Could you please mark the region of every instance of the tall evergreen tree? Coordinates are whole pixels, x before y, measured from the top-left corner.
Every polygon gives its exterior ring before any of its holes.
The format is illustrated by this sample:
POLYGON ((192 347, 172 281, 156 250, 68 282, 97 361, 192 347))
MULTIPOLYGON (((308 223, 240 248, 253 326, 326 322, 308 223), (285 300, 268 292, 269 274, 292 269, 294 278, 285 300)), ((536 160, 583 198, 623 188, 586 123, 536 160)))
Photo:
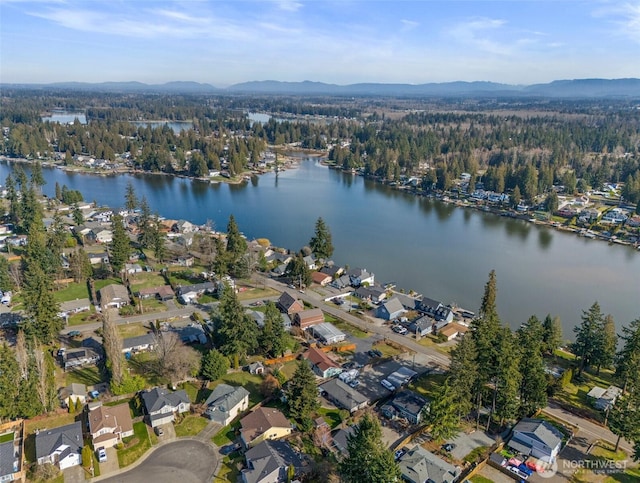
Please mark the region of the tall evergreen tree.
POLYGON ((394 483, 400 481, 401 473, 398 465, 394 460, 393 454, 382 441, 382 433, 379 421, 375 416, 370 413, 366 413, 355 427, 354 433, 347 438, 347 455, 339 464, 339 472, 344 483, 394 483))
POLYGON ((10 276, 10 265, 8 261, 4 256, 0 256, 0 290, 4 292, 7 291, 11 291, 13 288, 13 282, 10 276))
POLYGON ((312 282, 311 273, 303 257, 299 252, 287 265, 286 272, 293 282, 301 288, 304 286, 309 286, 312 282))
POLYGON ((138 201, 136 193, 132 183, 129 180, 126 186, 125 199, 125 209, 130 212, 134 211, 138 205, 138 201))
POLYGON ((21 416, 16 403, 18 397, 20 374, 14 351, 4 341, 0 346, 0 394, 3 394, 0 398, 0 419, 14 419, 21 416))
POLYGON ((544 362, 542 355, 544 344, 543 337, 544 327, 536 317, 532 316, 526 323, 518 329, 517 335, 521 352, 519 370, 521 375, 520 392, 520 413, 527 416, 531 415, 538 409, 546 407, 547 403, 547 380, 544 362))
POLYGON ((240 232, 234 217, 231 213, 227 226, 227 240, 226 251, 229 256, 230 266, 247 251, 247 245, 246 241, 240 232))
POLYGON ((220 378, 226 374, 229 368, 229 359, 216 349, 212 349, 203 356, 201 364, 201 375, 205 378, 211 381, 214 381, 220 378))
POLYGON ((44 178, 40 161, 37 161, 31 165, 31 182, 37 192, 41 194, 41 188, 46 184, 46 180, 44 178))
POLYGON ((310 431, 313 426, 312 417, 313 412, 318 409, 319 405, 317 387, 314 374, 306 360, 300 360, 292 377, 288 383, 286 392, 289 415, 297 421, 302 431, 310 431))
POLYGON ((118 330, 115 318, 115 314, 111 311, 114 309, 106 309, 103 315, 103 344, 108 368, 110 375, 110 383, 114 386, 118 386, 122 384, 124 375, 123 373, 122 348, 122 339, 118 330))
POLYGON ((437 391, 430 403, 428 410, 425 415, 425 420, 429 426, 429 432, 432 438, 436 441, 440 441, 452 437, 457 433, 460 422, 460 415, 459 404, 465 401, 460 401, 456 390, 451 384, 449 377, 437 391))
POLYGON ((120 273, 120 272, 129 258, 131 253, 131 249, 130 240, 125 228, 123 219, 121 215, 115 213, 112 217, 112 238, 110 260, 115 273, 120 273))
POLYGON ((519 399, 522 375, 520 372, 520 356, 518 348, 518 342, 509 327, 502 327, 499 333, 496 345, 499 352, 496 373, 494 380, 494 401, 492 407, 492 411, 502 424, 507 420, 515 419, 518 414, 519 406, 519 399))
POLYGON ((257 326, 251 317, 246 313, 245 309, 239 301, 233 289, 226 285, 223 290, 218 308, 216 330, 216 336, 218 340, 219 350, 225 355, 241 358, 253 352, 258 346, 258 339, 257 326))
POLYGON ((282 355, 286 348, 286 336, 283 323, 282 315, 274 303, 270 300, 266 306, 264 318, 264 326, 262 335, 260 338, 260 342, 262 350, 268 356, 278 357, 282 355))
POLYGON ((588 310, 583 312, 581 325, 574 327, 574 332, 576 336, 573 346, 573 351, 580 359, 580 363, 578 371, 578 377, 582 374, 583 370, 591 365, 596 357, 599 343, 601 338, 601 328, 603 325, 603 316, 598 302, 595 302, 588 310))
POLYGON ((599 339, 597 345, 597 350, 593 361, 597 368, 597 374, 599 374, 602 367, 608 368, 612 365, 615 359, 616 349, 618 340, 615 330, 615 323, 613 317, 610 315, 606 315, 603 320, 602 326, 599 330, 599 339))
POLYGON ((318 258, 328 259, 332 256, 334 249, 332 242, 332 237, 330 231, 321 217, 316 220, 314 236, 311 239, 309 244, 312 251, 318 258))
POLYGON ((615 359, 616 369, 616 377, 622 382, 624 392, 640 385, 640 317, 630 322, 627 327, 622 327, 622 333, 620 338, 623 342, 622 347, 615 359))
POLYGON ((559 317, 552 317, 548 313, 543 322, 543 351, 549 354, 553 354, 555 350, 559 348, 562 342, 562 326, 559 317))
POLYGON ((451 362, 449 367, 450 381, 451 388, 456 394, 456 400, 459 417, 463 417, 469 414, 472 408, 473 396, 474 396, 473 389, 475 383, 479 376, 479 368, 477 364, 477 353, 474 339, 471 337, 464 337, 455 347, 451 352, 451 362))
POLYGON ((629 441, 640 441, 640 419, 639 415, 640 409, 640 388, 634 387, 632 391, 619 397, 610 412, 608 418, 608 424, 609 428, 617 437, 615 451, 617 452, 621 438, 625 438, 629 441))
POLYGON ((155 231, 156 227, 155 226, 156 220, 152 220, 152 215, 150 207, 145 197, 143 197, 140 203, 140 213, 138 219, 138 228, 139 230, 138 241, 143 248, 152 248, 154 244, 155 231))

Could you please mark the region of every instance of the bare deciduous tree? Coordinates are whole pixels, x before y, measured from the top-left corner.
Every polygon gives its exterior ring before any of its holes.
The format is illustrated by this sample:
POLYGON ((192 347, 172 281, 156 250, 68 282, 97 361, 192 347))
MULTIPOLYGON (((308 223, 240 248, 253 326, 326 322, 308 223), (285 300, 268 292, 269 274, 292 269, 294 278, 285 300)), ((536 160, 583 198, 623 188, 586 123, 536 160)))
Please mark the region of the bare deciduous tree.
POLYGON ((18 364, 20 376, 21 378, 26 380, 28 378, 29 364, 29 355, 25 335, 23 330, 19 330, 16 341, 16 350, 15 354, 16 360, 18 364))
POLYGON ((175 332, 156 331, 154 339, 154 354, 156 358, 157 373, 173 382, 177 382, 183 380, 190 375, 196 374, 200 366, 201 358, 199 353, 192 348, 187 346, 183 343, 175 332))
POLYGON ((55 398, 55 378, 52 363, 48 357, 39 341, 34 340, 33 352, 34 366, 37 373, 37 377, 36 392, 44 410, 48 412, 53 409, 53 402, 55 398))
POLYGON ((103 315, 103 344, 107 361, 111 375, 111 382, 116 385, 122 384, 122 340, 117 328, 112 309, 106 309, 103 315))

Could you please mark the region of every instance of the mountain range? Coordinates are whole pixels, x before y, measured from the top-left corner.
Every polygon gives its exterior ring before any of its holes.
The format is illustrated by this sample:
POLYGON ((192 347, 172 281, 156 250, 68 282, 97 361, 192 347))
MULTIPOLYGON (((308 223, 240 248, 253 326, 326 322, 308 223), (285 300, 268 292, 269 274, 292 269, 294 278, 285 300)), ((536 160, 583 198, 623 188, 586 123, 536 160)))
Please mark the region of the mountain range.
POLYGON ((55 89, 123 93, 211 94, 310 95, 345 96, 424 97, 467 97, 556 98, 640 98, 640 79, 633 78, 623 79, 589 79, 557 80, 549 83, 528 85, 513 85, 490 82, 457 82, 414 84, 361 83, 346 85, 341 85, 310 81, 296 82, 286 82, 271 80, 240 83, 224 88, 217 88, 210 84, 186 81, 179 81, 162 84, 147 84, 139 82, 111 82, 97 83, 69 82, 45 84, 5 84, 1 87, 33 89, 55 89))

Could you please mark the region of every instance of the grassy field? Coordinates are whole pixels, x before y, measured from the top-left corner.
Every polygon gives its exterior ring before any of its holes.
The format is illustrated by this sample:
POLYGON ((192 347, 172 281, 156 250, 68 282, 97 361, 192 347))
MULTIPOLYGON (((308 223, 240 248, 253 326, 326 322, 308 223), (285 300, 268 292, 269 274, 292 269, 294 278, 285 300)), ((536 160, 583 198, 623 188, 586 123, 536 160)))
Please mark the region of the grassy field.
POLYGON ((596 420, 603 421, 603 414, 591 406, 586 396, 591 389, 596 386, 606 388, 614 384, 612 371, 603 369, 599 375, 584 370, 579 380, 576 377, 555 394, 555 399, 585 411, 596 420))
POLYGON ((247 288, 247 290, 243 290, 238 293, 238 299, 241 301, 246 300, 257 299, 261 299, 273 297, 278 296, 279 292, 267 287, 263 288, 259 286, 252 286, 247 288))
POLYGON ((13 432, 10 432, 0 435, 0 444, 8 442, 13 441, 14 437, 14 433, 13 432))
POLYGON ((152 288, 161 286, 166 285, 164 277, 158 274, 150 273, 139 273, 129 277, 132 292, 136 292, 142 289, 147 288, 152 288))
POLYGON ((432 400, 436 392, 443 384, 447 376, 443 374, 428 374, 420 377, 410 384, 408 388, 432 400))
POLYGON ((134 423, 133 427, 134 431, 134 435, 123 440, 124 448, 117 451, 120 468, 122 468, 131 464, 140 458, 151 446, 146 424, 143 421, 134 423))
POLYGON ((162 312, 167 311, 167 306, 161 301, 154 298, 149 298, 151 299, 146 299, 141 301, 142 308, 144 313, 157 312, 162 312))
POLYGON ((592 456, 599 459, 611 461, 621 461, 628 460, 629 456, 627 453, 620 449, 616 452, 614 452, 614 447, 601 441, 592 448, 591 454, 592 456))
POLYGON ((111 284, 122 284, 122 281, 118 278, 107 278, 109 279, 99 280, 95 280, 95 288, 96 292, 103 288, 104 287, 111 284))
POLYGON ((371 333, 364 331, 333 316, 325 313, 325 321, 329 322, 335 326, 340 330, 345 333, 358 338, 365 338, 370 337, 371 333))
POLYGON ((380 342, 373 345, 373 348, 378 350, 383 353, 383 357, 393 357, 397 355, 402 353, 403 351, 385 342, 380 342))
POLYGON ((253 375, 243 371, 241 372, 235 372, 227 374, 220 379, 211 383, 209 388, 213 390, 217 385, 223 382, 235 386, 243 386, 250 393, 249 398, 249 403, 251 407, 261 401, 263 397, 260 393, 260 386, 262 382, 262 378, 257 375, 253 375))
POLYGON ((473 483, 493 483, 493 481, 483 476, 479 475, 476 475, 472 477, 471 480, 473 483))
POLYGON ((70 385, 72 383, 79 383, 84 384, 88 386, 97 384, 104 381, 98 367, 92 365, 70 371, 66 373, 66 385, 70 385))
POLYGON ((144 335, 148 333, 150 329, 146 326, 141 323, 136 323, 134 324, 122 324, 118 325, 118 330, 120 334, 123 339, 144 335))
POLYGON ((61 302, 72 301, 72 300, 89 298, 90 296, 88 289, 87 283, 81 282, 83 283, 73 283, 69 284, 66 288, 54 292, 54 296, 57 302, 61 302))
POLYGON ((342 421, 340 415, 340 410, 332 408, 327 408, 321 407, 317 412, 319 416, 322 416, 326 423, 333 429, 340 425, 342 421))
POLYGON ((81 312, 70 316, 67 323, 68 326, 84 325, 85 324, 97 322, 101 322, 101 318, 100 314, 96 313, 95 308, 92 305, 90 311, 85 312, 81 312))
POLYGON ((186 415, 180 422, 175 425, 176 436, 181 437, 190 436, 194 436, 199 433, 207 426, 208 422, 205 418, 201 416, 191 415, 186 415))

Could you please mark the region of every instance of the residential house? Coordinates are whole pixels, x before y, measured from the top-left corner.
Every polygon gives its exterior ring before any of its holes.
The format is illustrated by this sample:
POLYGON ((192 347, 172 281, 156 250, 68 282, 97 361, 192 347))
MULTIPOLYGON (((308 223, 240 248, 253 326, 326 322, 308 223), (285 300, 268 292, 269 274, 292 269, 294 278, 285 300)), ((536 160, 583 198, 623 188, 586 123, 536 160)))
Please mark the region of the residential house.
POLYGON ((399 462, 403 480, 410 483, 453 483, 460 474, 460 469, 450 464, 418 445, 402 456, 399 462))
POLYGON ((338 407, 345 409, 352 413, 367 406, 369 402, 368 398, 353 388, 352 388, 346 383, 339 379, 335 378, 328 381, 319 386, 322 395, 338 407))
POLYGON ((143 272, 142 268, 139 264, 135 263, 126 263, 124 269, 125 272, 129 275, 135 275, 143 272))
POLYGON ((73 383, 68 386, 61 389, 59 393, 59 398, 64 407, 70 407, 72 401, 76 406, 79 401, 82 406, 86 403, 87 390, 86 385, 79 383, 73 383))
POLYGON ((265 313, 263 312, 258 311, 254 310, 248 310, 247 312, 250 317, 255 321, 257 326, 261 329, 264 328, 265 322, 265 313))
POLYGON ((101 251, 103 252, 87 253, 87 256, 91 265, 108 264, 109 262, 109 257, 106 251, 101 251))
POLYGON ((352 268, 347 273, 350 279, 350 285, 354 287, 359 287, 365 285, 373 285, 375 281, 375 276, 373 273, 369 273, 366 269, 358 268, 352 268))
POLYGON ((602 411, 606 411, 612 408, 618 398, 622 393, 622 389, 616 386, 611 385, 606 389, 596 386, 589 391, 587 397, 595 408, 602 411))
POLYGON ((104 406, 99 402, 89 404, 87 417, 89 428, 89 432, 91 436, 94 448, 103 447, 107 448, 112 447, 121 442, 123 438, 131 436, 134 434, 132 417, 128 402, 113 406, 104 406))
POLYGON ((150 288, 143 288, 138 292, 138 296, 142 299, 148 299, 154 297, 162 301, 167 301, 173 299, 175 295, 172 288, 168 285, 159 286, 150 288))
POLYGON ((600 222, 607 224, 616 224, 614 225, 620 224, 626 221, 628 217, 622 209, 618 208, 614 208, 602 215, 600 222))
POLYGON ((195 343, 206 344, 207 342, 207 337, 204 328, 201 324, 192 323, 187 326, 177 329, 177 331, 182 341, 187 344, 195 343))
POLYGON ((315 308, 313 309, 305 310, 295 313, 294 318, 294 323, 304 330, 314 325, 319 324, 324 322, 324 314, 320 308, 315 308))
POLYGON ((427 315, 425 315, 414 320, 408 325, 407 329, 413 334, 418 334, 422 336, 425 336, 433 333, 435 320, 427 315))
POLYGON ((143 335, 126 338, 122 340, 122 352, 126 354, 129 353, 129 354, 148 351, 153 350, 155 342, 155 337, 153 333, 148 333, 143 335))
POLYGON ((344 457, 348 456, 348 438, 355 433, 355 426, 349 426, 346 428, 337 430, 332 437, 333 443, 333 447, 336 451, 337 455, 344 457))
POLYGON ((184 220, 180 220, 171 227, 171 231, 178 233, 192 233, 197 231, 197 226, 188 221, 184 220))
POLYGON ((286 483, 290 481, 289 474, 290 468, 293 468, 293 475, 299 475, 305 472, 306 468, 299 455, 286 441, 263 441, 245 452, 246 468, 242 470, 241 475, 243 483, 286 483))
POLYGON ((272 440, 281 438, 289 435, 292 431, 292 425, 280 410, 274 408, 260 407, 240 420, 241 428, 240 430, 241 438, 246 448, 250 448, 266 440, 272 440))
POLYGON ((406 418, 411 424, 419 424, 421 421, 426 408, 428 411, 429 402, 426 398, 410 390, 403 390, 395 395, 395 396, 391 402, 391 404, 397 413, 399 417, 406 418))
POLYGON ((0 436, 1 434, 0 443, 0 482, 15 481, 24 481, 25 473, 23 462, 24 423, 21 419, 17 421, 13 421, 0 425, 0 436))
POLYGON ((293 297, 290 293, 285 291, 281 295, 276 303, 276 304, 280 311, 285 313, 291 315, 304 310, 304 306, 301 301, 293 297))
POLYGON ((627 219, 626 226, 631 227, 640 227, 640 216, 634 216, 627 219))
POLYGON ((462 325, 454 322, 452 322, 439 330, 438 334, 440 334, 448 340, 452 340, 458 336, 462 336, 468 331, 468 327, 462 325))
POLYGON ((392 320, 407 312, 398 297, 394 296, 394 297, 383 303, 375 310, 376 317, 381 318, 387 320, 392 320))
POLYGON ((78 299, 61 303, 60 306, 60 312, 58 312, 58 316, 65 319, 71 315, 82 312, 90 310, 91 306, 90 300, 87 298, 82 299, 78 299))
POLYGON ((314 256, 313 255, 309 255, 302 258, 305 264, 309 270, 314 270, 317 268, 316 265, 316 261, 314 256))
POLYGON ((82 464, 82 458, 81 454, 83 445, 82 428, 82 424, 79 420, 68 425, 52 429, 36 431, 35 439, 36 459, 39 466, 48 463, 58 466, 61 470, 82 464))
POLYGON ((562 447, 563 434, 549 422, 543 420, 530 418, 524 418, 517 423, 513 429, 511 439, 507 444, 508 446, 524 455, 533 456, 548 463, 553 463, 562 447))
POLYGON ((312 282, 320 285, 324 287, 328 284, 333 280, 331 276, 321 272, 312 272, 311 276, 312 280, 312 282))
POLYGON ((156 388, 143 392, 142 397, 150 425, 154 427, 174 421, 176 414, 188 412, 190 408, 190 401, 185 391, 182 390, 171 392, 166 389, 156 387, 156 388))
POLYGON ((446 321, 447 324, 453 321, 453 313, 451 309, 440 302, 435 300, 423 297, 419 304, 419 310, 425 313, 437 321, 446 321))
POLYGON ((97 242, 103 244, 110 244, 113 240, 113 234, 111 230, 105 228, 101 228, 103 229, 92 230, 93 235, 92 238, 97 242))
POLYGON ((341 373, 343 369, 336 363, 325 353, 321 350, 311 346, 302 356, 309 364, 313 371, 318 377, 325 378, 332 377, 341 373))
MULTIPOLYGON (((191 267, 193 266, 195 262, 195 258, 192 256, 183 256, 177 258, 177 264, 180 266, 187 267, 191 267)), ((189 246, 191 245, 190 241, 189 243, 185 243, 185 246, 189 246)))
POLYGON ((239 414, 248 409, 249 405, 249 393, 243 386, 236 387, 225 384, 218 384, 205 402, 206 409, 204 414, 213 421, 218 423, 223 426, 230 424, 239 414))
POLYGON ((332 324, 327 322, 323 322, 318 324, 311 326, 311 330, 314 336, 322 342, 322 343, 327 345, 336 344, 345 340, 347 336, 332 324))
POLYGON ((331 282, 330 283, 331 286, 339 290, 341 290, 345 289, 351 285, 351 280, 349 276, 345 274, 346 275, 342 275, 335 279, 331 282))
POLYGON ((404 294, 398 293, 394 293, 394 298, 397 298, 405 309, 409 311, 420 310, 421 298, 404 294))
POLYGON ((184 286, 178 286, 176 289, 176 295, 183 303, 187 304, 191 303, 195 300, 202 295, 206 293, 215 293, 216 289, 216 285, 212 282, 208 281, 202 283, 184 286))
POLYGON ((264 374, 265 370, 265 368, 261 361, 255 361, 257 362, 250 363, 248 366, 248 373, 256 375, 260 375, 264 374))
POLYGON ((95 364, 101 360, 101 355, 93 349, 88 347, 83 347, 79 348, 66 350, 62 356, 62 364, 65 371, 76 367, 80 367, 86 365, 95 364))
POLYGON ((130 300, 128 291, 125 286, 117 284, 110 284, 99 290, 99 297, 102 309, 114 308, 118 309, 129 304, 130 300))

